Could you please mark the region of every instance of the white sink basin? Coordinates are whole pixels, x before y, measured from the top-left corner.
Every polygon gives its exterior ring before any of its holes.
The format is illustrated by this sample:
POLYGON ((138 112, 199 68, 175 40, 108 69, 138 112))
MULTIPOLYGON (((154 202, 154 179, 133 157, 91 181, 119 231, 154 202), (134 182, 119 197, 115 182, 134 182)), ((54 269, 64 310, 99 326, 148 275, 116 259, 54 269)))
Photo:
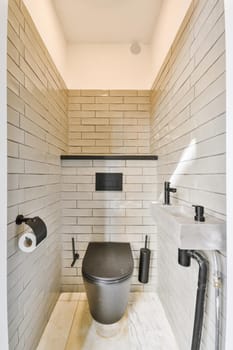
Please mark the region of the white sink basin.
POLYGON ((151 202, 151 214, 158 226, 171 235, 174 235, 177 242, 177 247, 182 249, 201 250, 219 250, 223 251, 226 250, 226 225, 225 221, 213 217, 205 214, 205 222, 198 222, 194 220, 194 208, 182 206, 163 205, 163 204, 156 202, 151 202))

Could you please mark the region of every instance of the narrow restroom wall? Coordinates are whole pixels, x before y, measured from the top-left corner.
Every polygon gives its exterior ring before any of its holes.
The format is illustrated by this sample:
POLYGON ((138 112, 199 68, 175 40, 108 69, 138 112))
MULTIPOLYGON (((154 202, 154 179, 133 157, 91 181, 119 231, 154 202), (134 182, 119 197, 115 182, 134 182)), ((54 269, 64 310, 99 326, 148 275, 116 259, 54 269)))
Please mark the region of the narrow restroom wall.
POLYGON ((7 105, 7 98, 6 91, 7 81, 6 77, 7 63, 7 30, 8 8, 8 1, 0 2, 0 50, 1 54, 0 61, 0 116, 1 114, 0 123, 0 165, 1 163, 0 172, 0 191, 1 195, 0 200, 0 211, 1 209, 0 220, 0 276, 1 285, 0 294, 0 307, 1 311, 0 318, 0 333, 1 345, 4 349, 8 350, 8 335, 7 312, 7 246, 7 105))
MULTIPOLYGON (((88 242, 104 240, 130 242, 133 250, 135 265, 132 290, 155 290, 157 286, 157 242, 156 227, 150 216, 149 206, 150 200, 157 200, 157 160, 62 160, 62 199, 63 217, 62 240, 63 252, 62 291, 83 291, 84 286, 81 275, 81 264, 88 242), (95 172, 123 172, 123 192, 95 192, 95 172), (150 234, 150 246, 152 253, 150 276, 150 283, 144 286, 138 282, 139 249, 144 245, 145 234, 150 234), (71 240, 73 236, 81 258, 72 269, 70 266, 72 261, 71 240)), ((69 90, 68 112, 69 116, 69 154, 110 154, 139 155, 150 154, 150 91, 146 90, 69 90)))
POLYGON ((9 0, 8 46, 8 174, 8 290, 9 334, 10 350, 34 350, 49 317, 60 290, 60 249, 59 236, 61 223, 60 218, 60 154, 67 151, 67 95, 66 88, 45 47, 23 3, 19 0, 9 0), (47 224, 48 236, 38 249, 32 253, 27 255, 17 249, 18 236, 23 229, 15 226, 15 219, 18 213, 28 216, 40 215, 47 224))
MULTIPOLYGON (((152 152, 159 154, 158 167, 158 176, 160 192, 162 192, 162 185, 165 180, 170 180, 173 186, 177 187, 177 194, 172 195, 172 202, 186 205, 197 204, 203 205, 209 214, 225 218, 225 71, 224 0, 199 0, 194 2, 180 31, 155 82, 152 93, 152 152)), ((192 331, 198 269, 196 263, 190 268, 179 267, 177 263, 177 252, 173 239, 164 232, 158 231, 159 293, 179 344, 180 350, 187 350, 190 346, 192 331)), ((214 291, 212 279, 212 255, 205 252, 210 262, 210 269, 206 310, 203 335, 202 350, 214 349, 214 291)), ((225 252, 221 252, 222 264, 225 272, 226 260, 225 252)), ((224 346, 225 310, 223 310, 223 331, 222 342, 224 346)), ((227 282, 224 277, 224 289, 227 282)))
POLYGON ((150 90, 69 90, 69 102, 68 106, 69 122, 69 154, 77 154, 81 153, 88 154, 150 154, 150 90))

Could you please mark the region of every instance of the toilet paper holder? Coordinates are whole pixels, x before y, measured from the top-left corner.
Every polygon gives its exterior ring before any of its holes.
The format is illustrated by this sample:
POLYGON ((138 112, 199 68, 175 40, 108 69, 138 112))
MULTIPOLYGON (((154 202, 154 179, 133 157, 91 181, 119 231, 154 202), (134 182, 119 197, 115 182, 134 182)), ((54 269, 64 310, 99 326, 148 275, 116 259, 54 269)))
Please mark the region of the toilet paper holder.
POLYGON ((46 225, 42 219, 38 216, 31 218, 24 217, 24 215, 18 215, 16 218, 15 223, 18 225, 22 225, 20 224, 24 223, 30 227, 34 233, 36 237, 36 244, 38 245, 47 235, 47 229, 46 225))

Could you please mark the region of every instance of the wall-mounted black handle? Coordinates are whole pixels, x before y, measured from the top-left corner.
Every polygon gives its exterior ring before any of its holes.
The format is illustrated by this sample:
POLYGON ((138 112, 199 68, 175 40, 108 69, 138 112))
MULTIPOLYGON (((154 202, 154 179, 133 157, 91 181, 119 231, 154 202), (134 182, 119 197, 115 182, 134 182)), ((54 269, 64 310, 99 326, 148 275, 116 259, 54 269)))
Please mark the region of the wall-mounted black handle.
POLYGON ((79 254, 76 252, 75 247, 75 242, 73 237, 72 240, 72 248, 73 256, 73 260, 71 264, 71 267, 73 267, 77 259, 78 260, 79 258, 79 254))
POLYGON ((177 189, 176 191, 176 188, 170 188, 169 191, 173 193, 176 193, 177 189))

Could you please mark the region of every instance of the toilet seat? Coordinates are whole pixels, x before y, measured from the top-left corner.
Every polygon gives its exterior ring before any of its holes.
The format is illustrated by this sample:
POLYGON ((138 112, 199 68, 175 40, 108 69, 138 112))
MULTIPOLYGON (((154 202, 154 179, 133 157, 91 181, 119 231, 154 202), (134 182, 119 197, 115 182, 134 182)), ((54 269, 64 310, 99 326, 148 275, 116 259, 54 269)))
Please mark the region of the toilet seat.
POLYGON ((123 281, 127 279, 132 275, 133 269, 133 259, 131 249, 129 243, 109 242, 90 242, 87 249, 83 262, 82 267, 82 272, 83 276, 91 282, 98 283, 108 284, 117 283, 123 281))

